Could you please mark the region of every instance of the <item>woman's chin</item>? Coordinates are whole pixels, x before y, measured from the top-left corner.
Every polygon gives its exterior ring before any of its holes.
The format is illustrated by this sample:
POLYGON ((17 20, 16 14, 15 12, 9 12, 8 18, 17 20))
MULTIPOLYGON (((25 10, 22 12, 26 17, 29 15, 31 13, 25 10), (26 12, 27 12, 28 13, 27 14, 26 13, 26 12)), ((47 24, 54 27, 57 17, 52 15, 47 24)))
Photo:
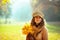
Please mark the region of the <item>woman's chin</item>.
POLYGON ((41 22, 36 22, 36 24, 39 24, 41 22))

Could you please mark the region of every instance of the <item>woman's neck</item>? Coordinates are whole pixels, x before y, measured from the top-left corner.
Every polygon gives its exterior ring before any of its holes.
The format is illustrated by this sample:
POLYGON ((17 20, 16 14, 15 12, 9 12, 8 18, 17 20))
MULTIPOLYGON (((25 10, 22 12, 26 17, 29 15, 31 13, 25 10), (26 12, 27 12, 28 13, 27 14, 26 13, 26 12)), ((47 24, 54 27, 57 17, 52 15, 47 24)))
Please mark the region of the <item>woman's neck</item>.
POLYGON ((37 26, 39 23, 36 23, 37 26))

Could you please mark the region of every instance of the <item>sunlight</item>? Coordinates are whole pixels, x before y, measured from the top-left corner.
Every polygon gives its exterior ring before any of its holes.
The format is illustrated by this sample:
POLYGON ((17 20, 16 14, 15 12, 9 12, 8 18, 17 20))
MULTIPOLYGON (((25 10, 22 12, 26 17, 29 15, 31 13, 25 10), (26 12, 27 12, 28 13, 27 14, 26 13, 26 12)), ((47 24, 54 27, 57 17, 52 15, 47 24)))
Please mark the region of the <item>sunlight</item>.
POLYGON ((11 0, 11 3, 12 3, 12 18, 17 19, 17 20, 23 20, 23 18, 26 20, 25 18, 29 16, 29 18, 27 18, 27 20, 31 19, 31 11, 33 10, 31 9, 31 4, 30 3, 32 2, 30 0, 11 0), (21 17, 22 19, 20 19, 21 17), (22 15, 24 15, 22 16, 22 15), (27 15, 29 15, 27 16, 27 15), (28 14, 29 13, 29 14, 28 14))

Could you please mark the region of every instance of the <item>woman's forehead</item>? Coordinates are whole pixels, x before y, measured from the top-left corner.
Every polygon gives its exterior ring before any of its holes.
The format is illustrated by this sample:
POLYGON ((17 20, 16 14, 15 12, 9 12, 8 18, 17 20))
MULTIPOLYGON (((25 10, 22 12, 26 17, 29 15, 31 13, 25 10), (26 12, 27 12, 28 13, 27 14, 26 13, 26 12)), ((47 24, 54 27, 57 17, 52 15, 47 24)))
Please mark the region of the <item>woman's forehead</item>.
POLYGON ((40 16, 35 16, 37 19, 38 17, 41 18, 40 16))

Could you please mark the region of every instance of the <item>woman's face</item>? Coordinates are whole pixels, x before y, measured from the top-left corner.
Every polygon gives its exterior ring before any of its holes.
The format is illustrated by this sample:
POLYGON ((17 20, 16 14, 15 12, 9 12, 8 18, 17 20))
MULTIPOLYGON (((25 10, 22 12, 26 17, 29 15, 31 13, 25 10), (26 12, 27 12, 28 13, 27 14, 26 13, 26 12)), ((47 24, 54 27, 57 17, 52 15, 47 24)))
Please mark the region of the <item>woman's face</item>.
POLYGON ((42 20, 40 16, 35 16, 35 20, 36 24, 40 23, 42 20))

